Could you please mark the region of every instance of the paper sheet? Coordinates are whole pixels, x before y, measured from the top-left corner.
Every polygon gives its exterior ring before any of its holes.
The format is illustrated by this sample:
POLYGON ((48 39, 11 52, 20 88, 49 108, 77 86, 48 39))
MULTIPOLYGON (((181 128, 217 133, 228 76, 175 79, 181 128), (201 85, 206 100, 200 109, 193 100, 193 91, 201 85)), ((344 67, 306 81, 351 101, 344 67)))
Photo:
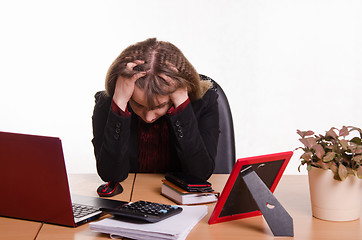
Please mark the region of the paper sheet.
POLYGON ((204 205, 197 206, 182 206, 183 210, 181 213, 156 223, 134 223, 117 220, 113 218, 109 218, 96 222, 90 223, 90 229, 93 231, 109 234, 113 237, 121 236, 136 239, 175 239, 180 240, 185 239, 194 226, 207 214, 208 207, 204 205))

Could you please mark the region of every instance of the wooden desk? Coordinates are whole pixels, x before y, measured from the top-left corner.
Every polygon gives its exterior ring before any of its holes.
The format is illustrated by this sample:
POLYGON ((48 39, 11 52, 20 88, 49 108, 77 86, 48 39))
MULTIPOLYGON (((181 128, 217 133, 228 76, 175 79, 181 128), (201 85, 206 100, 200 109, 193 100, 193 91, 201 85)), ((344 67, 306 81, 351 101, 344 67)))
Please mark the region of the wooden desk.
POLYGON ((35 239, 36 236, 41 226, 41 223, 30 221, 15 219, 3 217, 0 217, 0 240, 20 240, 35 239))
MULTIPOLYGON (((274 193, 280 202, 293 218, 294 226, 294 238, 282 237, 284 238, 275 238, 269 228, 266 222, 262 216, 255 217, 210 225, 207 222, 214 208, 215 204, 208 204, 209 208, 209 213, 188 235, 187 240, 198 239, 261 239, 294 239, 298 240, 317 239, 339 240, 342 239, 355 240, 362 239, 362 225, 361 220, 346 222, 330 222, 317 219, 312 216, 309 196, 308 177, 303 176, 284 175, 274 193)), ((160 188, 162 175, 152 174, 137 174, 131 201, 143 200, 146 195, 148 200, 164 203, 172 203, 171 201, 160 195, 160 188)), ((227 180, 228 175, 222 174, 215 174, 210 179, 214 189, 221 192, 227 180)))
MULTIPOLYGON (((294 239, 298 240, 319 239, 338 240, 342 239, 355 240, 362 239, 362 225, 361 220, 340 223, 334 222, 323 221, 312 217, 309 196, 308 181, 307 176, 298 176, 284 175, 275 191, 275 195, 293 218, 294 222, 294 238, 274 238, 267 224, 262 216, 209 225, 207 223, 215 204, 208 204, 209 212, 207 216, 201 220, 188 235, 187 240, 198 239, 253 239, 294 239)), ((123 193, 112 198, 117 200, 136 201, 142 199, 157 202, 172 204, 174 203, 160 195, 161 180, 164 175, 154 174, 131 174, 122 185, 125 189, 123 193)), ((74 239, 78 240, 87 239, 110 239, 108 235, 95 233, 89 230, 89 223, 76 228, 63 227, 49 224, 44 224, 39 233, 36 239, 48 240, 57 239, 74 239)), ((40 223, 0 217, 0 239, 34 239, 41 225, 40 223)), ((102 182, 96 174, 85 174, 83 175, 70 175, 69 180, 72 193, 91 196, 96 196, 95 190, 102 182)), ((221 174, 211 176, 210 180, 215 190, 222 191, 224 185, 229 175, 221 174)))
MULTIPOLYGON (((72 239, 76 240, 81 239, 110 239, 108 235, 96 233, 89 230, 89 224, 85 224, 79 227, 73 228, 65 227, 49 224, 44 224, 36 239, 39 240, 43 240, 60 239, 58 240, 72 239)), ((69 176, 69 181, 71 192, 79 195, 92 196, 96 197, 97 196, 96 190, 98 186, 104 183, 96 174, 75 174, 69 176)), ((122 184, 124 191, 123 193, 112 198, 112 199, 126 201, 130 201, 131 193, 135 174, 130 174, 129 176, 122 184)))

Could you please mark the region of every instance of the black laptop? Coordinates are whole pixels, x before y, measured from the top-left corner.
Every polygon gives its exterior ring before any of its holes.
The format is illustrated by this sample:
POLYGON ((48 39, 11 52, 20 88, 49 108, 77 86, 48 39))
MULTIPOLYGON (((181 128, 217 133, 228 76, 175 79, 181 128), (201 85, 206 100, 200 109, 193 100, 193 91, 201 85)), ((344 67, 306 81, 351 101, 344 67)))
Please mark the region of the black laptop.
POLYGON ((93 197, 70 195, 68 182, 61 141, 60 138, 3 132, 0 133, 0 216, 31 220, 48 223, 75 227, 100 217, 102 213, 99 208, 111 208, 118 207, 126 203, 121 201, 93 197))

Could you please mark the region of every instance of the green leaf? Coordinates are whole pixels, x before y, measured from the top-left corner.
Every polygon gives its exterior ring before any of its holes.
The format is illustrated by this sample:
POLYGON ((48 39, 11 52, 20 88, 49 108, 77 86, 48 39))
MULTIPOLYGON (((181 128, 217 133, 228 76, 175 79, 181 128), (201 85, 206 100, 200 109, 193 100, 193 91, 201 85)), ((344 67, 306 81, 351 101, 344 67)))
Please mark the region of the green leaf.
POLYGON ((344 137, 349 135, 349 131, 347 127, 345 126, 344 125, 340 131, 339 129, 339 136, 343 136, 344 137))
POLYGON ((312 166, 309 164, 307 166, 307 170, 310 171, 312 166))
POLYGON ((348 172, 346 167, 342 164, 340 164, 338 170, 338 174, 340 178, 342 181, 346 179, 348 175, 348 172))
POLYGON ((347 150, 348 148, 348 141, 344 139, 340 140, 341 145, 344 150, 347 150))
POLYGON ((301 136, 299 137, 302 137, 302 139, 304 135, 303 132, 298 129, 297 130, 297 134, 301 136))
POLYGON ((329 169, 329 165, 326 163, 325 163, 321 160, 319 160, 316 164, 319 166, 321 166, 319 167, 325 170, 328 170, 329 169))
POLYGON ((305 138, 299 139, 301 143, 302 142, 304 146, 308 148, 312 148, 313 146, 317 144, 316 141, 316 139, 312 137, 308 137, 310 138, 305 138))
POLYGON ((356 163, 361 164, 362 162, 362 155, 356 155, 353 157, 353 161, 358 162, 356 163))
POLYGON ((313 146, 313 148, 315 151, 316 156, 320 159, 322 159, 325 154, 325 152, 323 148, 320 144, 317 144, 313 146))
POLYGON ((310 136, 314 135, 314 132, 310 130, 309 130, 305 132, 305 136, 310 136))
POLYGON ((355 172, 350 168, 346 168, 347 170, 347 175, 350 175, 355 176, 355 172))
POLYGON ((360 146, 357 146, 356 151, 355 149, 354 153, 359 154, 361 154, 362 152, 362 146, 358 145, 360 146))
POLYGON ((329 162, 333 160, 336 154, 335 152, 328 152, 323 158, 323 162, 329 162))
POLYGON ((326 137, 329 136, 335 139, 336 141, 338 138, 338 137, 334 130, 336 128, 332 128, 326 133, 326 137))
POLYGON ((329 164, 329 167, 336 176, 338 172, 338 168, 335 162, 329 162, 330 166, 329 164))
POLYGON ((357 174, 358 178, 362 179, 362 166, 359 166, 358 170, 357 168, 357 174))
POLYGON ((310 136, 314 134, 314 132, 309 130, 307 131, 303 131, 297 130, 297 134, 298 134, 303 138, 307 137, 305 136, 310 136))
POLYGON ((311 161, 312 153, 313 152, 307 151, 309 152, 305 152, 301 157, 303 159, 307 162, 311 161))
POLYGON ((362 145, 362 143, 361 138, 357 137, 355 137, 351 139, 350 142, 352 142, 358 145, 362 145))
POLYGON ((325 146, 325 148, 330 150, 333 151, 333 146, 325 146))
POLYGON ((359 128, 351 126, 348 126, 349 130, 350 128, 350 132, 353 131, 358 131, 360 135, 361 139, 362 137, 362 130, 359 128))

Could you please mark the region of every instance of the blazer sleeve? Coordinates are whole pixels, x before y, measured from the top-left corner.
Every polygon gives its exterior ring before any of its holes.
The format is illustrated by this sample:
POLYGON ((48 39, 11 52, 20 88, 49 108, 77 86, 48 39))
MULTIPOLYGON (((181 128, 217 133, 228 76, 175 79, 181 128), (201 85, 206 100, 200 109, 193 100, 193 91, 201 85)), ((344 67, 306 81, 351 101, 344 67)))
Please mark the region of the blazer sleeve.
POLYGON ((112 98, 105 95, 105 92, 98 92, 95 96, 95 105, 92 118, 93 134, 92 144, 93 143, 97 169, 98 173, 102 180, 107 182, 112 180, 115 181, 122 181, 127 178, 130 170, 130 163, 128 153, 127 154, 130 134, 131 117, 121 116, 113 112, 111 108, 111 104, 112 98))
POLYGON ((217 151, 217 147, 219 134, 219 116, 217 99, 218 95, 214 90, 208 90, 203 97, 203 98, 187 106, 183 111, 175 115, 169 117, 172 130, 175 140, 175 146, 182 170, 183 171, 197 176, 203 179, 208 179, 211 175, 215 167, 215 159, 217 151))

